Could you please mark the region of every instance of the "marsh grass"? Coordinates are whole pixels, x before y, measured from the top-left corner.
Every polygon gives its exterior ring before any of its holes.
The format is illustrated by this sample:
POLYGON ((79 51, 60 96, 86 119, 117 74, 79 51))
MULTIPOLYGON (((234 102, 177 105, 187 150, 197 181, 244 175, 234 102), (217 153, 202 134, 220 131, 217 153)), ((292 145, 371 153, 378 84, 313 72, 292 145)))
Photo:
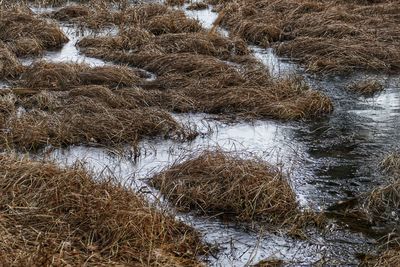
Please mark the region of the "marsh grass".
POLYGON ((339 74, 347 74, 362 70, 384 72, 397 72, 400 67, 400 57, 399 48, 400 44, 398 23, 399 1, 340 1, 330 0, 326 1, 292 0, 257 1, 251 0, 243 0, 241 1, 211 1, 215 4, 220 4, 219 10, 225 14, 222 21, 222 26, 226 27, 235 35, 240 36, 250 43, 263 46, 276 48, 277 54, 292 58, 301 63, 309 72, 339 74))
POLYGON ((17 58, 15 54, 11 51, 7 45, 1 41, 0 42, 0 79, 13 79, 18 78, 21 73, 22 73, 24 69, 20 62, 17 58))
POLYGON ((67 37, 60 29, 57 24, 48 21, 34 14, 29 8, 21 6, 14 6, 10 8, 4 7, 3 4, 0 8, 0 39, 8 45, 15 54, 19 56, 32 55, 36 55, 41 53, 45 50, 59 48, 68 41, 67 37))
POLYGON ((83 38, 78 44, 81 51, 87 55, 136 67, 142 68, 157 75, 154 81, 142 83, 141 87, 153 91, 152 95, 165 96, 163 103, 153 98, 149 102, 153 105, 171 108, 175 111, 183 111, 204 112, 224 115, 228 114, 247 119, 254 118, 272 118, 284 120, 307 119, 318 117, 331 112, 333 108, 331 101, 323 94, 314 90, 298 78, 275 79, 270 76, 267 69, 251 55, 245 44, 240 40, 223 37, 215 33, 208 33, 203 29, 188 31, 185 25, 191 25, 191 22, 183 23, 168 22, 163 25, 168 28, 168 23, 173 23, 176 30, 161 31, 153 32, 143 19, 150 18, 169 17, 161 14, 165 7, 154 5, 139 5, 133 9, 125 12, 126 21, 135 21, 140 22, 134 27, 126 27, 116 36, 83 38))
POLYGON ((355 82, 349 85, 348 88, 351 91, 367 96, 371 96, 379 92, 380 92, 384 89, 384 85, 380 82, 376 80, 372 79, 365 79, 367 80, 359 81, 355 82))
POLYGON ((198 233, 190 227, 176 220, 166 212, 158 210, 150 204, 140 195, 111 179, 95 179, 80 166, 61 168, 52 163, 35 161, 10 155, 0 155, 0 162, 0 215, 0 261, 6 266, 17 266, 21 265, 38 266, 63 265, 130 266, 144 265, 149 266, 202 266, 196 257, 206 249, 198 233))
POLYGON ((235 221, 246 222, 261 221, 270 225, 272 230, 274 226, 281 231, 286 228, 288 235, 305 238, 304 229, 310 225, 324 225, 324 217, 310 211, 300 211, 295 194, 286 175, 278 168, 256 158, 250 158, 244 159, 233 153, 224 152, 220 150, 203 151, 200 155, 188 159, 183 162, 174 164, 151 178, 150 184, 159 190, 179 211, 195 211, 203 215, 218 216, 235 221))

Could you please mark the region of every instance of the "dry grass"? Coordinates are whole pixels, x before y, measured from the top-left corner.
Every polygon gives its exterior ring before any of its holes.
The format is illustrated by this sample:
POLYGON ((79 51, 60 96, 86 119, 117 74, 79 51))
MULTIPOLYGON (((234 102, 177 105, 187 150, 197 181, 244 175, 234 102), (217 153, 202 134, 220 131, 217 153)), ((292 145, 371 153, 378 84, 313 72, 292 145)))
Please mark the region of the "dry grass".
POLYGON ((384 87, 382 83, 376 80, 372 79, 368 79, 356 82, 355 82, 349 85, 348 88, 349 90, 366 96, 370 96, 382 91, 384 87))
POLYGON ((187 211, 195 209, 204 214, 221 214, 233 217, 238 220, 246 221, 263 218, 271 222, 278 223, 298 209, 295 195, 287 179, 280 170, 261 161, 255 160, 246 160, 218 151, 206 151, 199 156, 174 165, 152 178, 151 183, 181 210, 187 211))
POLYGON ((110 66, 94 67, 92 68, 84 64, 66 63, 52 63, 44 61, 40 61, 29 67, 24 73, 19 83, 22 86, 34 89, 61 90, 68 90, 72 87, 82 85, 105 85, 114 88, 129 86, 133 86, 143 80, 143 78, 147 77, 145 72, 122 66, 110 66))
POLYGON ((187 7, 187 10, 201 10, 208 9, 208 4, 204 2, 195 2, 191 4, 187 7))
POLYGON ((51 266, 55 265, 76 266, 183 266, 202 266, 195 258, 204 248, 197 232, 165 213, 157 210, 145 201, 141 196, 113 181, 99 180, 95 181, 88 172, 78 167, 61 169, 54 164, 2 155, 0 159, 0 232, 0 260, 4 266, 51 266))
POLYGON ((202 33, 166 34, 154 37, 139 31, 144 38, 131 40, 125 35, 109 38, 84 38, 79 44, 82 51, 91 56, 124 63, 145 69, 156 74, 157 80, 143 84, 148 89, 166 91, 158 93, 164 96, 157 105, 162 107, 173 106, 175 111, 190 111, 227 114, 233 114, 248 118, 255 117, 263 118, 268 117, 287 120, 317 117, 330 112, 333 108, 330 100, 322 94, 310 88, 303 82, 297 79, 272 79, 265 68, 258 62, 247 55, 248 51, 241 43, 237 43, 219 36, 208 36, 202 33), (220 59, 229 59, 237 61, 236 66, 220 59), (172 105, 169 100, 173 97, 178 97, 172 105), (153 52, 143 52, 143 47, 147 49, 153 52), (126 52, 127 48, 136 52, 126 52), (183 107, 178 107, 181 100, 183 107), (192 36, 197 39, 190 40, 192 36), (188 107, 188 103, 193 105, 188 107))
POLYGON ((180 6, 184 5, 185 1, 186 0, 166 0, 165 3, 166 4, 172 6, 180 6))
POLYGON ((370 255, 363 260, 360 265, 362 267, 391 267, 400 265, 400 238, 394 234, 390 234, 379 240, 384 243, 379 248, 380 253, 377 255, 370 255))
POLYGON ((58 20, 63 21, 68 21, 76 18, 89 16, 91 10, 87 7, 82 5, 71 5, 62 8, 56 11, 52 14, 52 17, 58 20))
POLYGON ((5 8, 0 6, 0 40, 8 44, 18 56, 24 55, 39 54, 45 49, 50 49, 59 48, 69 40, 56 24, 52 23, 33 14, 29 9, 21 7, 5 8))
POLYGON ((310 88, 303 82, 296 79, 274 79, 268 74, 268 70, 252 56, 243 41, 224 37, 214 33, 207 33, 204 29, 190 26, 199 24, 195 21, 188 18, 180 11, 172 11, 161 5, 151 4, 132 6, 119 14, 120 20, 127 24, 132 23, 135 27, 123 27, 117 36, 83 38, 78 44, 81 51, 87 55, 142 68, 157 75, 156 81, 142 83, 142 87, 156 91, 150 94, 149 104, 178 111, 185 112, 189 111, 228 114, 232 114, 247 118, 263 118, 267 117, 285 120, 312 118, 331 112, 333 108, 330 100, 324 95, 310 88), (169 21, 163 23, 152 29, 153 21, 169 21), (178 19, 185 22, 173 22, 178 19))
POLYGON ((309 226, 318 227, 325 225, 325 217, 312 211, 300 211, 295 194, 286 176, 278 168, 256 158, 243 159, 236 154, 215 150, 217 151, 204 151, 198 156, 192 157, 181 163, 174 164, 160 173, 151 178, 150 184, 156 188, 181 211, 196 211, 201 214, 221 217, 235 221, 244 222, 261 221, 270 225, 269 231, 284 231, 293 238, 307 238, 307 230, 309 226))
POLYGON ((399 247, 390 249, 388 249, 380 254, 373 262, 374 263, 369 265, 369 266, 380 267, 389 267, 400 266, 400 245, 398 244, 399 247))
POLYGON ((364 207, 367 213, 374 221, 378 222, 380 221, 388 223, 393 223, 397 221, 400 217, 400 155, 397 153, 392 153, 385 158, 381 165, 384 169, 391 177, 391 178, 388 184, 379 187, 370 192, 365 200, 364 207))
POLYGON ((0 41, 0 79, 14 78, 18 78, 18 77, 23 71, 23 67, 15 55, 5 44, 0 41))
POLYGON ((47 145, 62 146, 77 144, 118 146, 119 145, 129 145, 136 149, 139 141, 144 138, 159 137, 178 139, 191 139, 195 137, 196 133, 177 122, 168 112, 155 108, 140 107, 127 101, 117 101, 121 98, 109 98, 107 94, 111 92, 106 88, 89 86, 75 89, 66 94, 39 93, 28 98, 18 99, 18 103, 26 103, 21 106, 29 109, 25 112, 12 112, 5 117, 3 128, 8 130, 1 132, 1 146, 25 150, 38 149, 47 145))
POLYGON ((240 36, 249 42, 258 45, 275 47, 280 55, 287 56, 297 60, 310 72, 339 73, 349 73, 361 70, 391 72, 397 72, 400 68, 400 31, 398 25, 400 21, 398 16, 400 4, 399 0, 389 1, 361 1, 311 0, 278 0, 268 1, 242 0, 233 2, 223 1, 214 1, 212 2, 226 5, 222 8, 224 15, 222 25, 230 29, 232 34, 240 36))

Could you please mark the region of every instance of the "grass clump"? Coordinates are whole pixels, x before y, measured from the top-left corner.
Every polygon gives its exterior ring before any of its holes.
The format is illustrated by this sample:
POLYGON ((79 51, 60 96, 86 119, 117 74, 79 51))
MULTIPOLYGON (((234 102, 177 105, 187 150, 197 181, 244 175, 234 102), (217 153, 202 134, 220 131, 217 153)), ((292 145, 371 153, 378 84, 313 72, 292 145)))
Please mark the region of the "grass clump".
POLYGON ((6 8, 2 6, 0 9, 0 40, 8 44, 13 50, 13 52, 19 56, 40 54, 44 49, 50 49, 59 48, 68 41, 68 39, 65 34, 61 31, 57 25, 39 17, 26 8, 18 7, 6 8))
POLYGON ((299 61, 309 72, 344 74, 362 70, 368 71, 391 72, 397 72, 400 67, 400 55, 399 50, 400 44, 398 23, 399 1, 354 1, 318 0, 314 1, 306 0, 282 0, 266 1, 242 0, 233 2, 221 1, 214 1, 225 5, 221 12, 223 15, 222 26, 229 28, 233 35, 239 35, 250 43, 267 47, 274 47, 279 54, 299 61))
POLYGON ((9 49, 7 45, 0 41, 0 79, 13 79, 18 78, 18 77, 23 71, 23 67, 13 52, 9 49))
POLYGON ((136 193, 111 180, 99 179, 95 181, 91 175, 80 167, 60 168, 52 163, 32 161, 26 158, 18 158, 12 155, 0 155, 0 162, 0 214, 0 261, 5 265, 21 265, 38 266, 59 265, 134 266, 138 265, 155 266, 167 265, 172 266, 201 266, 196 257, 204 248, 197 232, 188 226, 175 220, 172 216, 156 209, 136 193))
POLYGON ((193 2, 195 3, 191 3, 187 8, 187 10, 201 10, 208 9, 208 4, 204 2, 193 2))
POLYGON ((375 222, 393 223, 397 222, 400 218, 400 153, 393 153, 389 155, 382 161, 381 165, 383 168, 391 177, 388 184, 379 187, 375 189, 370 193, 368 195, 365 201, 364 206, 369 217, 375 222))
POLYGON ((249 221, 262 218, 275 223, 280 222, 298 209, 295 195, 285 175, 278 169, 261 161, 244 159, 218 151, 206 151, 196 158, 192 158, 182 163, 176 164, 152 178, 151 183, 181 210, 188 211, 193 209, 208 215, 221 214, 231 216, 240 221, 249 221))
POLYGON ((53 12, 52 17, 55 19, 62 21, 69 21, 75 19, 75 18, 86 17, 90 15, 90 11, 89 7, 81 5, 70 5, 53 12))
POLYGON ((367 79, 365 80, 356 82, 349 85, 348 88, 349 90, 366 96, 370 96, 382 91, 384 88, 383 84, 376 80, 372 79, 367 79))
POLYGON ((43 61, 39 61, 26 69, 19 83, 24 87, 36 89, 61 90, 69 90, 72 86, 89 85, 106 85, 114 88, 126 86, 133 86, 148 76, 144 71, 136 70, 123 66, 111 66, 91 67, 85 64, 65 63, 54 63, 43 61))

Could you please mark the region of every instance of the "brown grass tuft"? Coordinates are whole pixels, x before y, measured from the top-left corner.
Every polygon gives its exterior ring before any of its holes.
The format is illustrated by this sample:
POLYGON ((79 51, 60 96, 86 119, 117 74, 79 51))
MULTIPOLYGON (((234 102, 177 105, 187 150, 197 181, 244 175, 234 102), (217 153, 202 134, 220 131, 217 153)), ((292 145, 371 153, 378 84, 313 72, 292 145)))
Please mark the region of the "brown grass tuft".
POLYGON ((165 3, 170 6, 180 6, 184 5, 185 1, 186 0, 166 0, 165 3))
POLYGON ((376 80, 372 79, 368 79, 366 80, 360 81, 349 85, 348 88, 350 90, 361 94, 366 96, 370 96, 382 91, 384 88, 383 84, 376 80))
POLYGON ((272 222, 278 223, 297 209, 296 199, 288 181, 281 171, 259 160, 246 160, 218 151, 206 151, 199 156, 173 166, 152 178, 151 183, 180 209, 188 211, 194 209, 206 214, 220 214, 232 216, 239 220, 245 221, 262 218, 272 222))
POLYGON ((36 266, 59 265, 134 266, 138 265, 155 266, 167 265, 174 266, 201 266, 196 257, 204 248, 197 232, 165 213, 157 210, 145 201, 141 196, 113 181, 94 180, 89 173, 79 167, 61 169, 52 163, 40 162, 3 155, 0 158, 0 214, 0 261, 6 266, 15 265, 36 266))
POLYGON ((35 15, 28 9, 18 7, 9 9, 1 7, 0 10, 0 40, 1 40, 7 43, 13 48, 15 53, 18 55, 39 54, 41 48, 48 49, 58 48, 68 41, 68 39, 65 34, 61 31, 57 25, 35 15))
POLYGON ((74 19, 74 18, 85 17, 89 16, 90 12, 90 11, 89 7, 84 6, 80 5, 71 5, 62 8, 52 14, 52 17, 58 20, 63 21, 68 21, 74 19))
POLYGON ((201 10, 208 9, 208 4, 204 2, 193 2, 195 3, 191 3, 187 8, 187 10, 201 10))
POLYGON ((298 60, 309 72, 340 73, 350 73, 361 70, 391 72, 397 72, 400 68, 400 33, 398 25, 399 1, 343 1, 329 0, 325 1, 295 0, 277 0, 269 1, 241 0, 232 2, 224 1, 211 1, 215 3, 221 3, 225 5, 221 12, 225 14, 222 21, 223 26, 229 28, 234 35, 238 35, 251 43, 264 46, 271 46, 277 49, 278 54, 298 60))
POLYGON ((14 78, 18 78, 18 76, 22 73, 24 68, 16 57, 14 53, 10 51, 10 50, 5 44, 0 41, 0 79, 14 78))
POLYGON ((119 66, 110 66, 94 67, 92 68, 84 64, 66 63, 53 63, 42 61, 33 65, 26 70, 20 82, 23 86, 30 88, 37 89, 67 90, 74 86, 85 85, 105 85, 114 88, 128 86, 133 86, 141 81, 147 75, 143 71, 135 70, 127 67, 119 66))

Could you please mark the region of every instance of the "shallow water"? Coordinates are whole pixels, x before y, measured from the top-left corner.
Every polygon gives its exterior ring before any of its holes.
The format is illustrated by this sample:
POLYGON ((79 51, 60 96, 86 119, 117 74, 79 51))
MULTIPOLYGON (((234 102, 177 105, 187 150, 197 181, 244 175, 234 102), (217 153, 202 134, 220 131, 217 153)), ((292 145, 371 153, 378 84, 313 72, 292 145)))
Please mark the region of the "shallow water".
MULTIPOLYGON (((400 111, 400 79, 396 77, 377 76, 385 82, 385 90, 376 97, 365 99, 345 90, 347 84, 363 77, 359 76, 346 78, 338 77, 321 79, 311 76, 305 77, 308 82, 328 94, 334 100, 335 110, 332 115, 317 121, 285 123, 273 121, 257 121, 252 124, 246 123, 227 124, 210 119, 204 114, 174 115, 178 120, 196 125, 203 134, 191 143, 157 139, 141 142, 141 155, 137 158, 132 157, 128 147, 124 152, 102 148, 75 146, 64 149, 49 150, 46 156, 62 164, 70 165, 80 161, 97 174, 111 175, 142 192, 147 192, 150 198, 157 199, 158 192, 146 186, 146 178, 175 162, 183 159, 187 155, 215 147, 241 153, 252 153, 272 163, 278 164, 288 173, 301 205, 319 210, 327 207, 339 200, 344 200, 371 189, 374 185, 382 183, 383 179, 376 169, 377 164, 382 156, 390 150, 397 148, 400 137, 400 122, 398 118, 400 111)), ((304 241, 294 240, 284 236, 269 234, 267 228, 262 232, 251 232, 240 226, 223 222, 213 218, 199 217, 189 214, 178 214, 179 218, 192 225, 202 233, 206 241, 221 245, 222 249, 217 258, 210 258, 210 264, 217 266, 241 266, 270 257, 275 257, 285 260, 294 266, 316 263, 331 265, 349 266, 358 263, 354 254, 373 249, 374 241, 359 233, 350 232, 335 223, 330 224, 325 233, 311 232, 311 239, 304 241)), ((61 50, 46 53, 42 59, 57 62, 83 62, 95 66, 100 66, 108 63, 81 55, 74 45, 86 33, 80 33, 71 26, 65 25, 62 28, 71 40, 61 50)), ((267 65, 274 76, 280 76, 301 71, 299 67, 287 60, 277 57, 272 50, 251 46, 254 55, 267 65)), ((201 11, 185 11, 188 16, 198 19, 206 28, 210 28, 217 15, 209 9, 201 11)), ((31 64, 32 60, 26 59, 23 64, 31 64)))

